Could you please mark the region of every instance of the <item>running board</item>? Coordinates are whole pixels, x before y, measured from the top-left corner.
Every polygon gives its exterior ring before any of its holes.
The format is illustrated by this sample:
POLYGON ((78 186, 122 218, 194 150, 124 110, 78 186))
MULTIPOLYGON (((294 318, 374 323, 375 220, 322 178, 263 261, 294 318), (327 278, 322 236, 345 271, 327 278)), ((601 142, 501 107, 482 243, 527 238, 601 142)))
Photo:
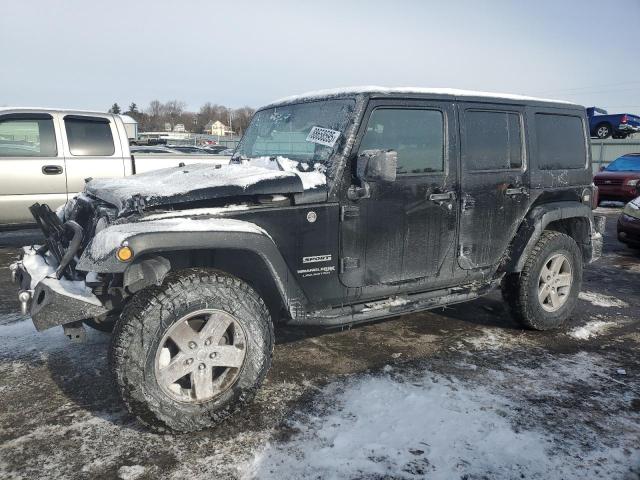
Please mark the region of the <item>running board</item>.
POLYGON ((308 312, 303 316, 299 316, 293 319, 289 324, 302 325, 325 326, 340 326, 371 321, 393 316, 421 311, 471 300, 482 296, 488 293, 500 284, 501 277, 488 282, 476 282, 466 285, 420 293, 395 296, 380 300, 356 304, 348 306, 308 312))

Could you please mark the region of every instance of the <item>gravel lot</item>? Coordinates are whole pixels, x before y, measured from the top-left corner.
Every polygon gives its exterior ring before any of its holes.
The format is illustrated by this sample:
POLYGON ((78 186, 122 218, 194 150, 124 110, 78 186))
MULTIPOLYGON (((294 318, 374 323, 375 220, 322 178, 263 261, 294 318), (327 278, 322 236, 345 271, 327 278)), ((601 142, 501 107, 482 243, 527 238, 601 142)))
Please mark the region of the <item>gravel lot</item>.
POLYGON ((58 328, 37 334, 28 318, 19 316, 14 287, 8 280, 8 265, 22 244, 38 240, 34 231, 0 234, 0 478, 82 479, 287 478, 406 478, 467 479, 496 478, 575 478, 640 479, 640 254, 618 243, 615 236, 616 209, 601 209, 609 217, 604 257, 585 271, 585 283, 577 311, 565 332, 545 333, 523 331, 510 319, 497 292, 473 302, 339 331, 280 329, 273 368, 263 389, 249 409, 214 430, 187 435, 155 435, 144 430, 126 413, 111 385, 106 359, 110 336, 92 331, 86 344, 70 344, 58 328))

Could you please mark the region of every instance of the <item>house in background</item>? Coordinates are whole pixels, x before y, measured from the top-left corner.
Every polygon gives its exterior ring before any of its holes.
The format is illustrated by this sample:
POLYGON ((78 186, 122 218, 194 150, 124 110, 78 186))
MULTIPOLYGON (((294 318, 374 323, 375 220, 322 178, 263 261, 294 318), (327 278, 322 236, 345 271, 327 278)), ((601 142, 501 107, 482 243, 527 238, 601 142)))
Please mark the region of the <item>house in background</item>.
POLYGON ((220 136, 233 135, 234 133, 229 127, 218 120, 214 122, 209 122, 206 124, 204 129, 205 133, 216 136, 220 136))

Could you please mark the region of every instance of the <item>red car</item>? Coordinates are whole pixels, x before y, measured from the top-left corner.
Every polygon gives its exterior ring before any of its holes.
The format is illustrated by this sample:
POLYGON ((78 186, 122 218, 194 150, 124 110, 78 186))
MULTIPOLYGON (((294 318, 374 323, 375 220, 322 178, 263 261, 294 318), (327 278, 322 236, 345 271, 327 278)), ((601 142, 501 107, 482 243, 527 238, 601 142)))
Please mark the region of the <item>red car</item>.
POLYGON ((605 201, 622 201, 626 203, 640 195, 640 153, 631 153, 620 157, 604 168, 594 176, 594 184, 599 188, 599 196, 598 203, 605 201))

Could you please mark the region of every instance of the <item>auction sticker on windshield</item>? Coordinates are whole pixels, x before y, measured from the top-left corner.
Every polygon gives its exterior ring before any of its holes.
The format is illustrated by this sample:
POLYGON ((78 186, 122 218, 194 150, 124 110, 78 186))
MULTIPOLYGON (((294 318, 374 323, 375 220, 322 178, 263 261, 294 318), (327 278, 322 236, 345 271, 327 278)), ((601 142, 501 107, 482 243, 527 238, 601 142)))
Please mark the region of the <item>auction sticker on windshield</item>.
POLYGON ((314 126, 309 133, 306 139, 306 141, 324 145, 326 146, 333 147, 340 135, 340 132, 333 130, 316 126, 314 126))

